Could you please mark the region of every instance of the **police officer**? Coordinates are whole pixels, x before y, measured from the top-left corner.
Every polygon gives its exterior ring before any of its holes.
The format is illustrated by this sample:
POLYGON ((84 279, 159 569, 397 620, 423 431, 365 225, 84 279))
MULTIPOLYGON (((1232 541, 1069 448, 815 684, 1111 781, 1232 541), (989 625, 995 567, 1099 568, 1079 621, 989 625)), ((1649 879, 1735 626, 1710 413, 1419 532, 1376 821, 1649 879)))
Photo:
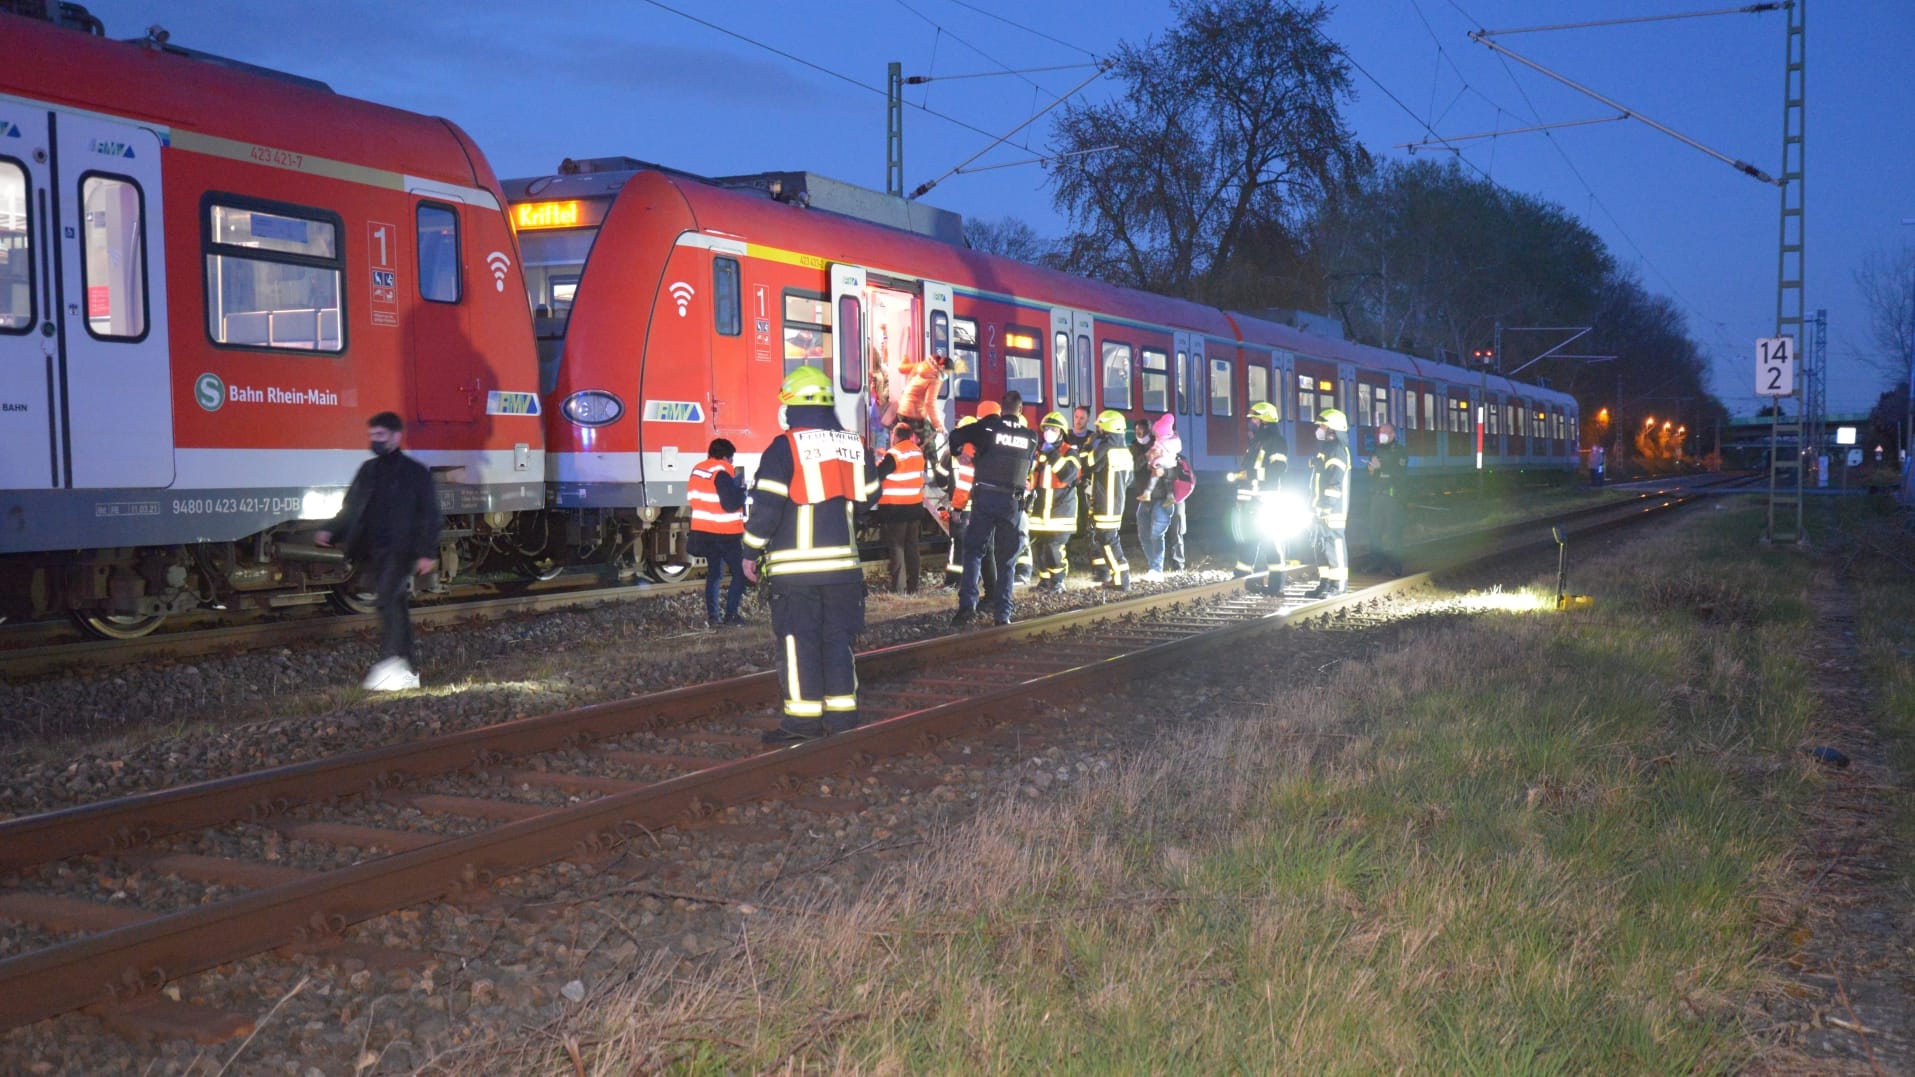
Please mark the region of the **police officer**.
POLYGON ((1067 439, 1067 421, 1060 412, 1050 412, 1040 423, 1040 446, 1031 477, 1033 500, 1029 523, 1036 560, 1036 590, 1054 592, 1065 591, 1068 572, 1067 543, 1077 526, 1079 464, 1076 452, 1067 439))
POLYGON ((1282 575, 1288 557, 1282 539, 1265 536, 1260 518, 1262 504, 1277 495, 1288 466, 1276 405, 1260 400, 1249 407, 1247 422, 1247 446, 1237 469, 1226 477, 1235 484, 1236 505, 1233 523, 1238 552, 1233 575, 1247 580, 1246 590, 1280 592, 1282 575), (1271 546, 1277 566, 1277 579, 1273 587, 1264 553, 1266 544, 1271 546))
POLYGON ((1319 413, 1315 434, 1319 446, 1311 462, 1311 506, 1316 519, 1319 556, 1318 585, 1309 595, 1313 598, 1325 598, 1345 593, 1349 576, 1346 536, 1351 464, 1350 452, 1340 437, 1348 432, 1348 418, 1339 410, 1332 408, 1319 413))
POLYGON ((855 541, 855 506, 875 494, 879 481, 858 436, 842 429, 833 410, 834 392, 827 374, 807 365, 787 374, 779 395, 786 432, 773 440, 761 455, 745 530, 746 578, 756 580, 761 570, 769 581, 771 614, 785 707, 780 727, 763 735, 767 744, 791 744, 850 729, 859 724, 853 643, 864 622, 864 583, 855 541))
POLYGON ((1021 424, 1022 395, 1013 389, 1002 396, 1000 412, 954 432, 950 440, 953 452, 961 452, 966 445, 974 446, 976 475, 971 501, 971 519, 965 531, 965 566, 953 625, 966 625, 976 618, 979 577, 987 541, 995 563, 999 586, 992 605, 993 621, 1001 626, 1011 622, 1013 565, 1019 548, 1022 507, 1037 440, 1036 433, 1021 424))
POLYGON ((1377 428, 1377 448, 1367 464, 1372 484, 1371 499, 1372 558, 1375 570, 1399 576, 1404 572, 1400 557, 1405 518, 1408 469, 1408 453, 1397 440, 1395 426, 1385 423, 1377 428))
POLYGON ((1088 488, 1093 576, 1097 576, 1101 566, 1108 585, 1120 590, 1130 590, 1130 573, 1121 538, 1122 519, 1128 500, 1134 466, 1132 453, 1126 438, 1128 424, 1122 412, 1107 409, 1098 415, 1095 426, 1096 432, 1088 447, 1088 488))
POLYGON ((917 442, 916 432, 910 423, 901 421, 893 429, 891 446, 877 468, 881 483, 879 502, 872 516, 879 526, 882 539, 889 549, 892 593, 917 593, 920 580, 919 527, 924 514, 925 454, 917 442))
POLYGON ((707 458, 692 470, 688 483, 688 501, 691 513, 688 553, 707 560, 705 603, 709 627, 738 627, 746 624, 739 611, 745 585, 742 570, 746 496, 734 469, 735 446, 726 438, 715 438, 709 445, 707 458), (720 584, 728 570, 730 577, 722 614, 719 606, 720 584))

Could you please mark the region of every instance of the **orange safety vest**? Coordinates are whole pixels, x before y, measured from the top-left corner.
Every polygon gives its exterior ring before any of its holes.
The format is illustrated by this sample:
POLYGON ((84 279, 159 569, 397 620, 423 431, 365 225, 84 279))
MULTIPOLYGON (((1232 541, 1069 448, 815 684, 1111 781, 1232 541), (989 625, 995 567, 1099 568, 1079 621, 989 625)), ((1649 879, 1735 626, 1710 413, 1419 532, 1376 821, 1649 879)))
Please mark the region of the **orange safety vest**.
POLYGON ((883 478, 879 505, 920 506, 924 498, 924 454, 915 442, 907 439, 894 445, 887 454, 895 460, 895 468, 883 478))
POLYGON ((961 454, 953 460, 953 488, 950 500, 950 508, 954 511, 963 511, 967 509, 975 479, 975 466, 967 452, 961 454))
POLYGON ((730 511, 725 510, 717 493, 715 479, 717 474, 722 472, 735 478, 736 474, 731 461, 708 458, 692 470, 688 486, 688 498, 691 511, 691 530, 699 532, 724 535, 742 535, 745 529, 745 515, 742 509, 730 511))
POLYGON ((813 505, 836 499, 860 501, 868 496, 863 484, 865 461, 863 444, 856 435, 842 430, 804 429, 789 431, 784 435, 789 443, 793 465, 793 473, 787 489, 781 490, 794 505, 813 505))

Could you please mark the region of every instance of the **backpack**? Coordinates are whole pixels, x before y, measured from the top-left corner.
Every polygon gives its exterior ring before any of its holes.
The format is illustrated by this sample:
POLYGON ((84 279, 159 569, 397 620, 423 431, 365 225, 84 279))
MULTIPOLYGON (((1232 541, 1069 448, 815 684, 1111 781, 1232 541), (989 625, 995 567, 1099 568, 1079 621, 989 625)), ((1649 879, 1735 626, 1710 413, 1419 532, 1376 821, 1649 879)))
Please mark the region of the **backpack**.
POLYGON ((1170 473, 1172 498, 1177 502, 1183 502, 1190 496, 1196 484, 1196 474, 1188 458, 1180 452, 1170 473))

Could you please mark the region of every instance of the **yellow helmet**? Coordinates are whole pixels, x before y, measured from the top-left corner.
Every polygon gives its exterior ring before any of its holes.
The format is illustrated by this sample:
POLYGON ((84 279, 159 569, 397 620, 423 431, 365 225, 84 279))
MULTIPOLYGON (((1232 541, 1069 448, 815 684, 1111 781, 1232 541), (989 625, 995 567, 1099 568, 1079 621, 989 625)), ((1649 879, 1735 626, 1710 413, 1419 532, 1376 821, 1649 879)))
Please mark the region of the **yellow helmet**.
POLYGON ((1277 408, 1273 403, 1266 401, 1259 401, 1251 405, 1248 411, 1248 416, 1265 423, 1274 424, 1280 422, 1280 414, 1277 408))
POLYGON ((1331 408, 1322 411, 1318 416, 1317 423, 1339 433, 1347 433, 1349 426, 1347 418, 1344 413, 1337 409, 1331 408))
POLYGON ((1095 427, 1100 431, 1108 433, 1119 434, 1125 433, 1128 429, 1128 422, 1123 413, 1109 408, 1097 414, 1095 427))
POLYGON ((824 371, 816 367, 806 365, 793 370, 784 378, 778 399, 782 405, 832 405, 836 400, 829 377, 824 371))
POLYGON ((957 420, 955 427, 960 428, 977 422, 977 416, 963 416, 957 420))
POLYGON ((1069 430, 1069 421, 1061 412, 1053 411, 1046 414, 1042 419, 1040 425, 1042 427, 1055 427, 1061 430, 1069 430))

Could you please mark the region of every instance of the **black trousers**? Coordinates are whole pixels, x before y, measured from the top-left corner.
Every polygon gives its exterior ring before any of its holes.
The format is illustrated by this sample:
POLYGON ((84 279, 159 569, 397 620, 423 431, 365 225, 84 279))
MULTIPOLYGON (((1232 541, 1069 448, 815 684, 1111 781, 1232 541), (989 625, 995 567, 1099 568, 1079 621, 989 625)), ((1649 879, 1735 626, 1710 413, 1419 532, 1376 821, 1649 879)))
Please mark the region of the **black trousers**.
POLYGON ((978 606, 979 584, 985 558, 989 556, 995 565, 997 592, 989 597, 993 615, 998 618, 1007 618, 1011 615, 1013 567, 1020 544, 1021 509, 1012 495, 994 490, 976 489, 973 493, 970 510, 970 520, 965 531, 965 567, 959 590, 959 609, 974 610, 978 606))
POLYGON ((784 714, 781 726, 789 731, 812 735, 820 731, 839 733, 859 725, 854 643, 864 624, 864 581, 815 584, 773 579, 769 583, 772 627, 775 635, 784 714))
POLYGON ((1401 552, 1406 510, 1401 500, 1386 494, 1378 494, 1373 498, 1371 524, 1373 537, 1372 548, 1377 570, 1398 574, 1402 572, 1401 552))
POLYGON ((889 548, 891 589, 898 593, 916 593, 919 587, 921 568, 918 524, 915 520, 908 522, 884 522, 880 524, 881 537, 889 548))
POLYGON ((417 559, 404 558, 385 552, 375 552, 370 560, 372 578, 376 581, 377 609, 381 621, 382 657, 399 657, 410 666, 414 666, 414 638, 409 613, 410 583, 417 559))

